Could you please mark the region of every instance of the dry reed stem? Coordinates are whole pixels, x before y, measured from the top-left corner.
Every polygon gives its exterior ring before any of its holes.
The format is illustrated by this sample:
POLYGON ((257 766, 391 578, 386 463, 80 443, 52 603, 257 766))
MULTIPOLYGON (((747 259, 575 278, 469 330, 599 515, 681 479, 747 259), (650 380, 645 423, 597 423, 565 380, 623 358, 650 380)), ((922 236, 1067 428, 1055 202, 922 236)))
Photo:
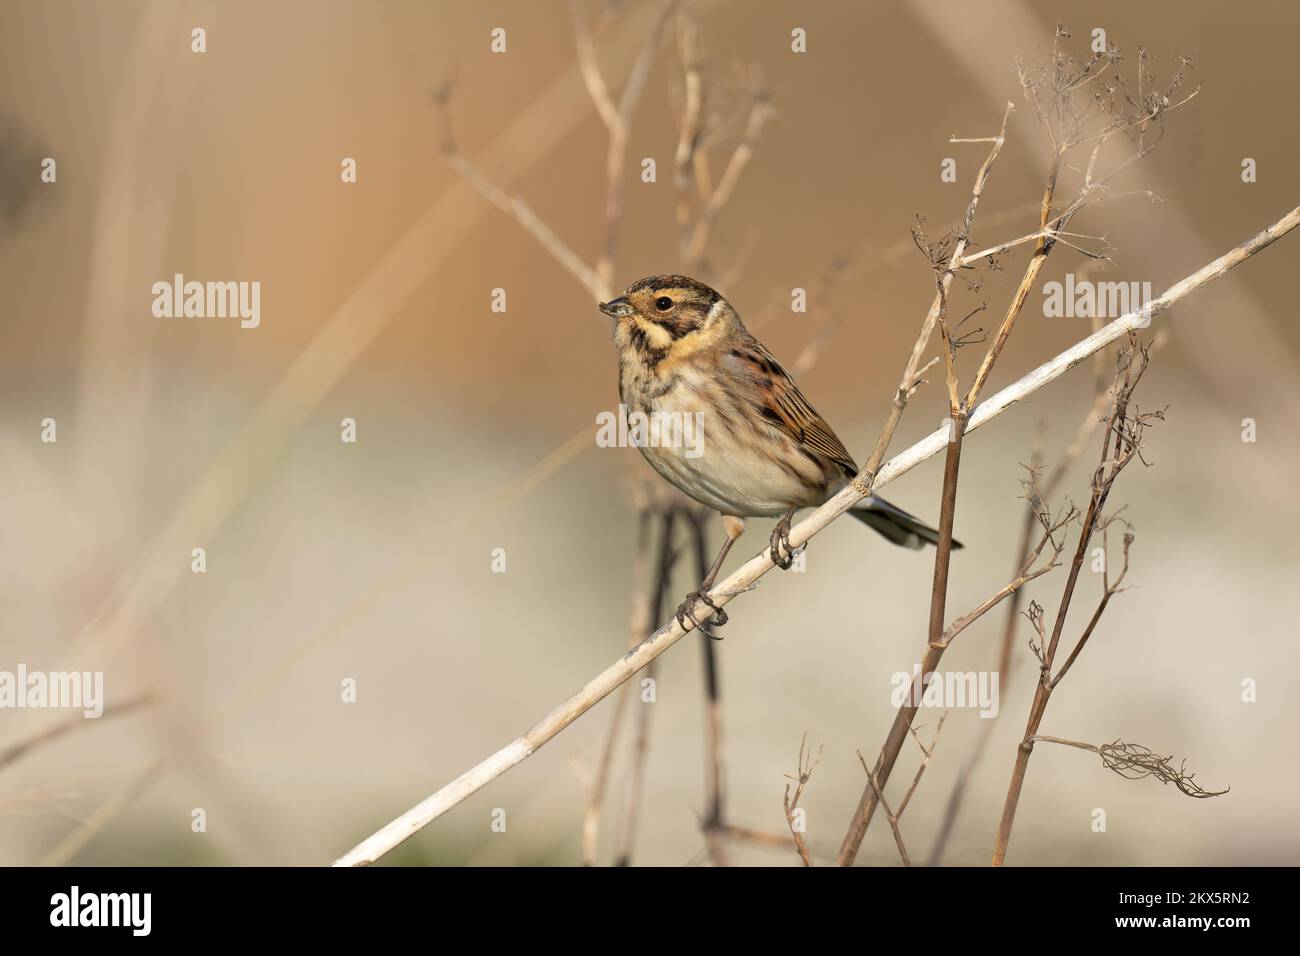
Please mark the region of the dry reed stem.
POLYGON ((945 710, 938 722, 933 739, 929 748, 922 743, 916 728, 909 727, 912 736, 921 750, 923 757, 915 773, 912 781, 897 811, 893 810, 887 800, 877 774, 868 764, 859 750, 857 755, 880 804, 884 810, 894 838, 902 862, 905 867, 912 867, 912 862, 901 832, 900 821, 931 760, 940 734, 950 711, 945 710))
MULTIPOLYGON (((614 859, 616 866, 630 866, 635 839, 648 756, 651 718, 653 707, 644 700, 637 716, 637 730, 633 751, 625 812, 622 820, 614 859)), ((675 505, 670 504, 658 511, 660 530, 659 550, 655 563, 655 572, 650 588, 650 621, 662 619, 664 607, 678 553, 673 542, 674 527, 680 512, 675 505)), ((646 671, 647 680, 655 677, 653 661, 646 671)))
MULTIPOLYGON (((0 770, 17 761, 32 750, 77 730, 98 726, 101 720, 88 720, 81 714, 74 714, 65 719, 0 750, 0 770)), ((105 709, 102 718, 114 718, 124 716, 154 703, 153 694, 146 693, 138 695, 110 708, 105 709)))
MULTIPOLYGON (((702 642, 704 699, 705 807, 702 824, 709 856, 714 865, 726 866, 724 840, 726 833, 725 810, 725 774, 720 680, 716 644, 705 627, 702 642)), ((703 581, 709 567, 707 539, 705 523, 712 513, 706 510, 688 509, 686 513, 690 526, 695 566, 695 579, 703 581)))
POLYGON ((1147 368, 1149 354, 1138 345, 1135 332, 1129 332, 1129 349, 1120 351, 1098 465, 1093 474, 1090 499, 1049 640, 1045 640, 1044 615, 1035 603, 1028 615, 1038 635, 1038 644, 1030 643, 1040 661, 1040 677, 1031 706, 1026 729, 1017 753, 998 829, 992 861, 994 866, 1003 865, 1035 738, 1056 685, 1067 672, 1094 631, 1112 596, 1119 590, 1128 570, 1129 549, 1133 539, 1131 532, 1124 535, 1123 568, 1113 583, 1106 569, 1103 584, 1104 593, 1090 621, 1054 679, 1052 669, 1087 551, 1097 530, 1104 534, 1110 521, 1104 517, 1106 504, 1115 481, 1129 462, 1140 457, 1143 427, 1150 419, 1162 417, 1160 412, 1143 415, 1133 410, 1132 394, 1147 368))
MULTIPOLYGON (((615 703, 615 709, 595 772, 590 781, 582 828, 581 864, 585 866, 595 866, 597 859, 599 827, 614 751, 630 697, 631 685, 624 684, 615 703)), ((633 600, 629 631, 629 648, 634 646, 654 627, 649 593, 650 585, 649 555, 652 512, 646 502, 638 508, 636 549, 633 567, 633 600)))
POLYGON ((796 812, 799 802, 812 775, 821 760, 822 752, 820 747, 815 758, 807 747, 807 734, 805 733, 801 740, 797 764, 797 776, 790 778, 796 782, 793 795, 789 784, 786 785, 783 801, 783 807, 795 846, 804 866, 809 867, 813 865, 811 853, 803 830, 799 828, 796 812))

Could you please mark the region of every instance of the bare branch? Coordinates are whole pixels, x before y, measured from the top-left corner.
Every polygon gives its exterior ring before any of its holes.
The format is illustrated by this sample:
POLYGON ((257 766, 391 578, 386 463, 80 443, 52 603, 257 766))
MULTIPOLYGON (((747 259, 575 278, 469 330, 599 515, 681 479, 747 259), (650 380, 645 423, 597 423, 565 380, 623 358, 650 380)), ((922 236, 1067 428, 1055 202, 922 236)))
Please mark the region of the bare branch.
POLYGON ((1017 592, 1029 582, 1049 572, 1060 565, 1060 557, 1066 545, 1066 538, 1059 532, 1077 516, 1077 510, 1070 506, 1054 519, 1044 513, 1036 512, 1035 515, 1042 527, 1042 534, 1038 542, 1030 551, 1016 576, 1005 585, 971 611, 953 621, 944 633, 942 640, 930 646, 945 649, 958 634, 1008 597, 1017 592), (1050 557, 1040 567, 1034 567, 1043 551, 1050 543, 1051 547, 1050 557))
POLYGON ((891 808, 884 795, 883 790, 876 772, 870 768, 859 750, 857 755, 868 777, 870 786, 874 792, 878 803, 883 808, 892 831, 899 854, 904 866, 909 868, 912 864, 901 833, 898 816, 891 808))
POLYGON ((917 728, 909 728, 913 737, 923 754, 923 758, 918 767, 910 786, 898 808, 897 815, 900 819, 906 810, 917 787, 934 754, 940 734, 951 711, 945 710, 939 719, 929 747, 922 743, 917 728))
POLYGON ((813 865, 810 851, 803 830, 799 827, 796 812, 805 787, 822 758, 822 751, 820 747, 815 758, 807 748, 807 733, 801 740, 798 761, 798 776, 793 778, 797 782, 792 796, 790 785, 786 786, 783 804, 786 816, 796 848, 805 866, 813 865))
MULTIPOLYGON (((619 866, 630 865, 639 813, 649 742, 651 707, 642 706, 638 715, 637 730, 627 795, 627 802, 615 856, 615 864, 619 866)), ((652 603, 650 621, 661 619, 674 565, 679 555, 673 543, 674 524, 678 514, 676 506, 670 505, 659 512, 661 534, 655 574, 651 588, 652 603)), ((647 677, 654 678, 653 667, 647 669, 647 677)))
POLYGON ((1005 858, 1033 746, 1054 689, 1080 653, 1094 631, 1113 594, 1117 593, 1128 568, 1128 550, 1132 540, 1131 531, 1126 533, 1124 567, 1112 584, 1107 571, 1102 599, 1077 644, 1055 679, 1051 676, 1066 618, 1074 596, 1086 552, 1097 529, 1104 534, 1109 521, 1103 517, 1106 503, 1118 474, 1139 454, 1145 428, 1162 413, 1142 413, 1133 406, 1133 394, 1149 363, 1149 352, 1138 344, 1135 333, 1130 332, 1128 349, 1121 349, 1117 359, 1111 403, 1101 444, 1100 461, 1092 476, 1090 500, 1049 639, 1046 635, 1043 608, 1032 603, 1029 617, 1039 638, 1030 644, 1040 664, 1040 677, 1030 709, 1027 728, 1018 750, 997 834, 992 865, 1001 865, 1005 858))
MULTIPOLYGON (((32 751, 75 730, 98 726, 99 720, 88 721, 82 714, 78 713, 66 719, 0 750, 0 771, 32 751)), ((144 693, 104 710, 103 717, 120 717, 154 704, 153 694, 144 693)))
MULTIPOLYGON (((631 693, 631 685, 625 684, 620 690, 596 771, 589 782, 588 797, 583 819, 581 861, 583 866, 595 866, 597 859, 599 826, 614 752, 631 693)), ((633 568, 633 604, 631 614, 629 648, 634 647, 653 627, 654 618, 651 605, 650 542, 653 514, 647 502, 643 502, 636 513, 638 530, 633 568)))
POLYGON ((701 260, 715 223, 735 187, 754 154, 756 144, 764 127, 775 111, 765 90, 760 87, 753 92, 748 118, 742 138, 735 148, 716 186, 709 195, 697 218, 686 245, 684 256, 688 268, 694 268, 701 260))
POLYGON ((598 301, 609 297, 597 273, 560 238, 558 234, 537 215, 522 197, 509 193, 494 183, 471 162, 458 151, 452 131, 449 110, 450 86, 449 82, 432 94, 443 123, 443 155, 448 164, 495 206, 513 219, 540 243, 545 250, 598 301))
POLYGON ((570 0, 570 8, 576 36, 577 60, 580 73, 598 114, 608 130, 612 131, 619 121, 619 110, 615 105, 596 59, 592 34, 583 12, 581 0, 570 0))

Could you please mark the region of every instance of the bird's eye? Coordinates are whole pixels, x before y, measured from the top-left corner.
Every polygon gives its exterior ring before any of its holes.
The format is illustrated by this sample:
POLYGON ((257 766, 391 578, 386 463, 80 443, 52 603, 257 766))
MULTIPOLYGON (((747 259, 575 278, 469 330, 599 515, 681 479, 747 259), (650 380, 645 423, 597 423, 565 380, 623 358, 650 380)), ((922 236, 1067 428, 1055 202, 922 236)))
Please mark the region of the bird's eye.
POLYGON ((655 300, 655 307, 660 311, 667 311, 672 308, 673 302, 671 298, 664 296, 655 300))

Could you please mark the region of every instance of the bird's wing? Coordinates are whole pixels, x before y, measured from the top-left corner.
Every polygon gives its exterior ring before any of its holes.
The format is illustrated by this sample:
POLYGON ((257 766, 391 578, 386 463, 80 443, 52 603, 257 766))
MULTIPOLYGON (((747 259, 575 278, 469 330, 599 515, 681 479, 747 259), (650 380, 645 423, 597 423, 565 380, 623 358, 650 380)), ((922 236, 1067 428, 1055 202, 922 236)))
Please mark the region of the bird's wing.
POLYGON ((851 475, 856 474, 857 467, 849 453, 830 427, 805 397, 788 373, 763 345, 751 336, 747 336, 745 347, 733 350, 729 355, 751 380, 753 396, 759 412, 769 423, 782 430, 808 449, 832 461, 851 475))

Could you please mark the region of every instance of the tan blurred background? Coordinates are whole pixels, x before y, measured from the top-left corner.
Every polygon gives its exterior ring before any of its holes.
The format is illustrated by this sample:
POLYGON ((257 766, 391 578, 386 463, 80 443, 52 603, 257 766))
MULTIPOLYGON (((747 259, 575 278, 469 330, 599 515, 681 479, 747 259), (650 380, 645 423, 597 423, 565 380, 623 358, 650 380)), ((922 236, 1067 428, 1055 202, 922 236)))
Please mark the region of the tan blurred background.
MULTIPOLYGON (((109 705, 152 692, 153 707, 78 728, 0 769, 0 863, 322 864, 520 732, 613 659, 626 643, 635 526, 627 488, 645 469, 634 450, 596 448, 594 415, 618 404, 608 327, 587 294, 524 230, 473 192, 444 162, 429 90, 457 63, 452 113, 462 153, 521 196, 588 261, 599 252, 605 135, 576 72, 573 27, 566 2, 4 2, 0 60, 0 498, 0 669, 103 669, 109 705), (150 285, 173 275, 262 282, 262 324, 153 318, 150 285), (57 184, 38 182, 43 156, 57 158, 57 184), (341 418, 357 419, 358 444, 339 442, 341 418), (341 158, 357 158, 358 183, 339 182, 341 158), (189 573, 193 547, 207 548, 207 574, 189 573), (493 27, 507 29, 507 54, 488 51, 493 27), (193 27, 207 29, 207 53, 189 52, 193 27), (507 289, 508 312, 490 312, 490 290, 507 289), (44 417, 57 419, 58 443, 39 441, 44 417), (491 573, 491 549, 506 549, 508 573, 491 573), (207 811, 207 833, 191 833, 192 809, 207 811), (357 680, 358 702, 339 701, 345 678, 357 680)), ((1166 77, 1177 53, 1194 56, 1198 97, 1169 118, 1166 140, 1124 180, 1171 201, 1115 200, 1075 222, 1117 249, 1106 279, 1150 281, 1157 293, 1295 206, 1294 43, 1300 12, 1294 3, 793 3, 718 0, 697 5, 709 77, 722 86, 757 66, 778 109, 716 230, 709 261, 736 276, 723 291, 745 316, 807 287, 808 313, 778 312, 762 337, 787 362, 829 321, 844 321, 803 387, 852 450, 865 458, 934 287, 920 254, 892 255, 918 213, 939 229, 959 216, 985 146, 947 144, 948 137, 993 135, 1007 98, 1019 102, 974 237, 988 246, 1031 230, 1044 169, 1043 136, 1020 97, 1013 67, 1064 18, 1081 50, 1094 26, 1131 54, 1145 44, 1166 77), (850 265, 828 295, 819 282, 836 258, 850 265), (790 52, 791 28, 807 29, 808 53, 790 52), (958 183, 939 182, 945 156, 958 159, 958 183), (1258 161, 1258 183, 1241 182, 1242 158, 1258 161)), ((1130 583, 1049 709, 1043 732, 1100 743, 1123 737, 1187 759, 1222 799, 1194 801, 1152 781, 1124 782, 1078 750, 1040 748, 1031 763, 1009 863, 1297 864, 1297 619, 1294 472, 1299 456, 1293 236, 1175 308, 1140 397, 1171 409, 1149 442, 1154 467, 1125 472, 1114 494, 1137 528, 1130 583), (1244 678, 1258 681, 1258 703, 1240 702, 1244 678), (1091 832, 1093 808, 1107 810, 1108 832, 1091 832), (1240 440, 1245 417, 1258 421, 1258 442, 1240 440)), ((721 645, 730 820, 781 833, 781 795, 804 732, 826 752, 804 800, 814 848, 835 850, 865 781, 854 750, 875 753, 891 719, 889 674, 911 668, 924 638, 931 554, 898 551, 848 522, 812 542, 806 575, 773 574, 735 606, 721 645)), ((576 863, 584 793, 572 761, 594 763, 612 711, 608 700, 540 752, 404 845, 392 861, 485 864, 576 863), (490 831, 492 809, 507 810, 507 833, 490 831)), ((1008 578, 1022 512, 1018 481, 1039 421, 1053 460, 1090 402, 1091 377, 1081 368, 976 434, 965 448, 950 609, 967 610, 1008 578)), ((661 659, 636 863, 674 865, 700 859, 702 697, 698 646, 692 636, 661 659)), ((614 282, 677 269, 672 186, 674 44, 660 47, 631 133, 625 219, 614 282), (657 158, 658 183, 639 182, 640 158, 657 158)), ((1030 691, 1026 627, 1015 648, 1019 670, 943 862, 986 863, 1030 691)), ((915 857, 925 858, 980 719, 955 711, 903 824, 915 857)), ((1087 319, 1044 319, 1037 289, 990 386, 1000 387, 1087 333, 1087 319)), ((646 0, 629 0, 597 51, 618 85, 650 18, 646 0)), ((931 460, 888 489, 888 497, 921 516, 937 517, 940 462, 931 460)), ((992 668, 1002 617, 995 613, 967 632, 945 660, 955 670, 992 668)), ((893 447, 900 451, 943 418, 941 388, 927 387, 908 410, 893 447)), ((0 749, 59 723, 63 713, 0 711, 0 749)), ((999 314, 1025 260, 1021 253, 969 300, 999 314)), ((628 778, 622 752, 600 847, 607 860, 628 778)), ((895 864, 888 827, 876 820, 860 859, 895 864)), ((737 846, 736 862, 789 866, 793 852, 737 846)), ((729 569, 766 541, 767 522, 754 522, 729 569)), ((1058 249, 1043 279, 1080 268, 1079 255, 1058 249)), ((1030 594, 1050 605, 1063 578, 1049 575, 1030 594)), ((1088 471, 1079 467, 1066 487, 1083 500, 1088 471)), ((1096 597, 1092 578, 1071 621, 1096 597)))

